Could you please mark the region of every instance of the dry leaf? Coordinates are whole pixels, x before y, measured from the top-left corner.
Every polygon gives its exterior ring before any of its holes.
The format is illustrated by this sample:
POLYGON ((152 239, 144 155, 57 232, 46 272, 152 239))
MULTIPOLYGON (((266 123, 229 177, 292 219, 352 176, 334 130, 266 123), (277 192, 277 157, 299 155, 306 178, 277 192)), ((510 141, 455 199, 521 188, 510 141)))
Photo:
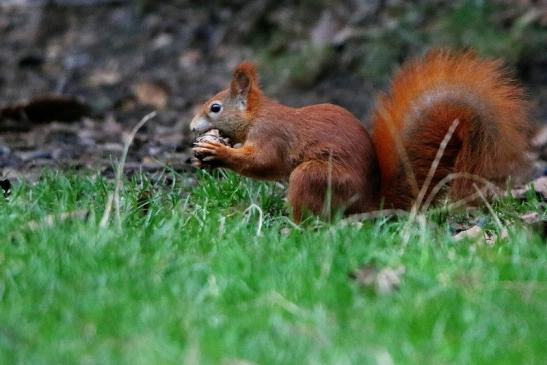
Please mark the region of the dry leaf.
POLYGON ((532 185, 536 193, 541 196, 543 200, 547 201, 547 176, 543 176, 536 179, 526 186, 522 188, 514 189, 510 192, 512 196, 518 199, 525 199, 527 195, 530 190, 530 185, 532 185))
POLYGON ((534 187, 535 191, 541 194, 546 201, 547 199, 547 176, 543 176, 533 181, 532 184, 534 187))
POLYGON ((539 212, 530 212, 525 214, 520 216, 520 217, 524 223, 530 226, 530 228, 531 228, 539 233, 544 237, 547 236, 547 220, 543 219, 542 218, 539 212))
POLYGON ((96 70, 89 76, 87 81, 89 85, 94 87, 103 86, 111 86, 117 84, 121 81, 121 76, 119 72, 115 70, 110 70, 100 69, 96 70))
POLYGON ((291 229, 287 227, 285 227, 281 229, 280 232, 282 236, 287 236, 291 233, 291 229))
POLYGON ((372 265, 365 265, 354 272, 350 273, 350 277, 357 281, 360 285, 374 289, 378 294, 387 294, 399 288, 401 281, 401 276, 405 273, 405 268, 402 266, 395 268, 386 267, 380 270, 376 267, 372 265))
POLYGON ((520 216, 524 223, 529 224, 533 224, 538 222, 541 220, 540 216, 538 212, 530 212, 520 216))
POLYGON ((453 237, 457 242, 466 238, 473 239, 484 237, 484 235, 483 230, 478 226, 476 225, 466 230, 460 232, 454 235, 453 237))
POLYGON ((532 145, 536 147, 541 147, 547 145, 547 125, 542 127, 532 140, 532 145))
POLYGON ((158 49, 166 47, 172 44, 174 39, 172 35, 167 33, 162 33, 153 39, 152 44, 154 49, 158 49))
POLYGON ((132 90, 137 100, 140 104, 154 107, 158 109, 164 109, 167 105, 168 99, 169 97, 167 89, 163 86, 156 83, 146 82, 141 82, 133 86, 132 90))
POLYGON ((55 224, 65 221, 69 219, 85 219, 90 211, 86 209, 82 209, 73 211, 63 212, 57 215, 53 215, 51 214, 44 217, 39 220, 34 220, 27 223, 26 226, 32 230, 35 230, 40 228, 52 226, 55 224))
POLYGON ((181 68, 188 69, 196 67, 201 60, 202 60, 202 56, 200 52, 195 50, 191 50, 185 52, 181 54, 178 60, 178 63, 181 68))

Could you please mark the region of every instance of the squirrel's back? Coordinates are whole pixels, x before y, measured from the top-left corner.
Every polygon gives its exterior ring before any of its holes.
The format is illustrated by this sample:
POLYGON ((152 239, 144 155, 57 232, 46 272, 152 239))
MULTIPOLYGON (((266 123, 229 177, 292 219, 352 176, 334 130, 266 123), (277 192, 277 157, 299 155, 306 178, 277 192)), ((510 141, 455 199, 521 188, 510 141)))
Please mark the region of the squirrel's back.
MULTIPOLYGON (((472 52, 457 54, 442 50, 428 53, 425 57, 406 64, 395 76, 390 93, 380 98, 374 117, 373 139, 381 171, 382 191, 386 206, 409 208, 427 176, 442 141, 450 127, 457 120, 457 126, 447 146, 431 183, 430 189, 449 173, 467 173, 480 176, 494 183, 501 184, 510 176, 517 176, 526 164, 530 128, 528 108, 523 89, 515 83, 500 61, 477 58, 472 52)), ((463 198, 474 192, 473 181, 465 178, 456 178, 450 186, 449 194, 455 199, 463 198)))

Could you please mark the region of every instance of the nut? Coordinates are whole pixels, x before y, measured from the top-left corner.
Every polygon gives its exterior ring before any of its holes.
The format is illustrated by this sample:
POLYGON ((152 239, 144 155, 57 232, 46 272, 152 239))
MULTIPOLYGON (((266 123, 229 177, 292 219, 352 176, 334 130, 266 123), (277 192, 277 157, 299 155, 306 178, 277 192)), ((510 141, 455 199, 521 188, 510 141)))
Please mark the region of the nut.
MULTIPOLYGON (((220 143, 224 145, 229 145, 228 140, 229 139, 224 138, 220 135, 220 131, 217 129, 212 129, 199 136, 194 140, 193 144, 204 142, 216 142, 220 143)), ((202 160, 206 156, 202 153, 201 153, 194 151, 194 157, 198 159, 198 160, 202 160)))

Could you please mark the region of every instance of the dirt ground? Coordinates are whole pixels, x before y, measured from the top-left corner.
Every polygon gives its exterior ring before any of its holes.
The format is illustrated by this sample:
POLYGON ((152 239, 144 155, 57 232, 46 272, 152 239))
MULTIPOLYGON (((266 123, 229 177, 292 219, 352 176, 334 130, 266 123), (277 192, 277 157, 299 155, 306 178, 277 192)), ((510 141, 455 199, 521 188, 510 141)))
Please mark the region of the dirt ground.
MULTIPOLYGON (((167 165, 178 171, 187 171, 192 137, 187 126, 195 106, 228 84, 232 69, 243 59, 257 59, 257 41, 250 42, 240 35, 257 26, 248 15, 246 23, 238 21, 233 15, 260 13, 267 2, 256 1, 216 10, 206 6, 180 6, 176 1, 150 7, 147 1, 68 0, 62 1, 14 0, 0 6, 0 109, 0 168, 2 175, 10 178, 35 177, 45 168, 91 169, 111 176, 113 163, 121 155, 124 135, 147 113, 157 109, 158 115, 139 132, 128 155, 127 172, 139 170, 160 171, 167 165)), ((345 106, 365 121, 382 84, 334 67, 332 73, 324 73, 297 87, 289 85, 276 86, 274 81, 277 76, 274 71, 267 73, 263 80, 266 90, 277 99, 295 106, 315 102, 333 102, 345 106)), ((522 71, 528 78, 524 80, 532 94, 538 120, 544 120, 547 115, 547 57, 522 71)), ((327 20, 312 28, 312 39, 329 30, 327 20)), ((545 162, 538 158, 537 174, 545 174, 545 162)), ((541 158, 546 159, 547 150, 542 146, 541 158)))

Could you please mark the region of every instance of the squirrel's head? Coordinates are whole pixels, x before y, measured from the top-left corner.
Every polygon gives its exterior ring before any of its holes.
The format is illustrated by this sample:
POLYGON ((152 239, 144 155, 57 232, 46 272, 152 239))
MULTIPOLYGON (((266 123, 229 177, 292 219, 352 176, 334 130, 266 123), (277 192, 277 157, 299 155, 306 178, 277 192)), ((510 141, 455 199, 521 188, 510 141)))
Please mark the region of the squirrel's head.
POLYGON ((255 66, 251 63, 247 62, 243 62, 236 67, 229 88, 220 92, 203 104, 192 120, 190 125, 191 131, 197 134, 202 134, 212 129, 219 129, 222 135, 231 139, 233 143, 240 143, 244 141, 247 134, 248 128, 255 116, 261 96, 261 92, 258 83, 258 79, 255 66))

